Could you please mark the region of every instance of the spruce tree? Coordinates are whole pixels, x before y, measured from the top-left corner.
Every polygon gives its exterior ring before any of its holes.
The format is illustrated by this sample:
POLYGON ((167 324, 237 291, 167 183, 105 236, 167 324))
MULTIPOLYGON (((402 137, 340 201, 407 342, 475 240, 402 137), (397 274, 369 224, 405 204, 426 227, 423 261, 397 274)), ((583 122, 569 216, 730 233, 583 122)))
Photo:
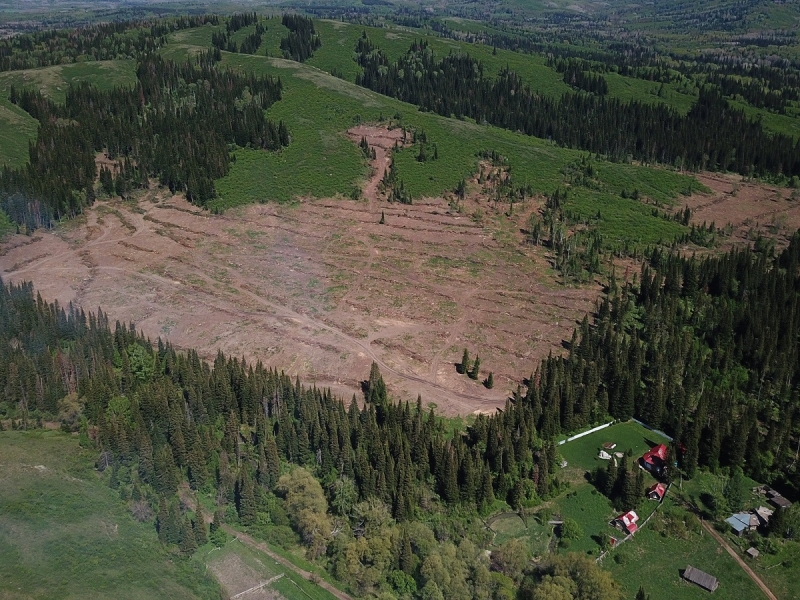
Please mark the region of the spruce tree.
POLYGON ((193 525, 194 536, 198 547, 205 545, 208 541, 208 535, 206 530, 206 526, 201 505, 199 501, 197 501, 195 509, 195 518, 193 525))
POLYGON ((494 387, 494 383, 493 372, 490 372, 484 384, 487 389, 491 389, 494 387))
POLYGON ((464 348, 461 360, 457 368, 458 373, 463 374, 467 373, 471 367, 471 363, 469 355, 467 348, 464 348))
POLYGON ((243 468, 238 483, 238 500, 237 505, 239 518, 242 524, 248 526, 255 523, 256 513, 256 505, 254 488, 252 480, 246 468, 243 468))
POLYGON ((478 379, 480 371, 479 372, 480 366, 480 360, 479 356, 476 356, 475 360, 470 371, 469 371, 468 375, 471 379, 476 380, 478 379))
POLYGON ((181 553, 185 556, 189 556, 195 552, 197 548, 197 543, 191 521, 186 517, 183 522, 181 529, 181 535, 179 545, 181 553))

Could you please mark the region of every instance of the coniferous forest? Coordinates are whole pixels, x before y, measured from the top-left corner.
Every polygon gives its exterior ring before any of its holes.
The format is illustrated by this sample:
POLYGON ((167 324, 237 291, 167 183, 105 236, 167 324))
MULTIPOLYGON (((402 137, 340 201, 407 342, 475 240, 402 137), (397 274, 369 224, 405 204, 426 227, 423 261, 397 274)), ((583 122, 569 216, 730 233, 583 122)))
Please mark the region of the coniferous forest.
POLYGON ((359 85, 419 106, 423 110, 457 118, 469 117, 480 123, 487 123, 553 141, 564 146, 598 153, 620 160, 628 157, 645 162, 673 164, 692 169, 733 171, 745 175, 783 174, 789 176, 800 174, 800 144, 789 135, 767 133, 760 124, 749 119, 743 111, 732 108, 716 87, 701 88, 698 100, 686 116, 664 105, 651 105, 635 101, 626 103, 604 96, 604 85, 592 76, 577 75, 573 67, 563 66, 568 83, 595 93, 585 94, 566 94, 557 100, 533 93, 513 71, 505 69, 495 78, 484 75, 483 65, 467 54, 454 53, 438 58, 425 42, 414 42, 405 55, 393 62, 364 34, 355 47, 356 59, 363 70, 355 80, 359 85))

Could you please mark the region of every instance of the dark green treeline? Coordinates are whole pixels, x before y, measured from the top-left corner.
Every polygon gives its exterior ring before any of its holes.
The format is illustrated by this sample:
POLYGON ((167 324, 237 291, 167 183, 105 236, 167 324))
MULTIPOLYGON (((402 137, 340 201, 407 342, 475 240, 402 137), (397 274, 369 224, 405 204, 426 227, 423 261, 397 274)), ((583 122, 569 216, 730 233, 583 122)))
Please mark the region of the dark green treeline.
MULTIPOLYGON (((766 133, 760 123, 748 119, 745 113, 730 106, 717 86, 702 87, 698 100, 686 116, 662 104, 651 105, 635 101, 626 102, 596 94, 572 93, 553 99, 533 92, 515 72, 505 69, 495 78, 485 76, 481 63, 467 54, 453 53, 438 59, 426 42, 414 42, 406 54, 393 62, 364 35, 356 44, 356 60, 362 68, 355 83, 385 95, 391 96, 445 116, 466 117, 544 139, 551 139, 564 146, 603 154, 615 160, 634 160, 671 164, 687 168, 732 171, 747 175, 800 175, 800 144, 787 135, 766 133)), ((576 74, 574 83, 602 93, 602 85, 581 75, 579 84, 576 74)))

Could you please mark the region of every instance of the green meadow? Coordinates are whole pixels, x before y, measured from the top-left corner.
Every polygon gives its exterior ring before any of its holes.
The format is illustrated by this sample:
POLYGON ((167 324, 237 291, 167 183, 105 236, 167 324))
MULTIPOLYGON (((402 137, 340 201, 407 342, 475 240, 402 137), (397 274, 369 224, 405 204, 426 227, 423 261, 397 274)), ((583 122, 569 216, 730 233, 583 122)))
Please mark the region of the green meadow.
POLYGON ((15 598, 74 598, 107 597, 134 599, 220 598, 220 591, 217 585, 198 563, 184 560, 169 554, 162 548, 152 523, 139 523, 133 519, 116 491, 108 487, 92 467, 97 453, 81 450, 75 437, 57 432, 38 430, 29 432, 10 431, 0 432, 0 579, 0 596, 15 598))
MULTIPOLYGON (((284 88, 284 97, 267 111, 270 118, 285 121, 291 136, 290 146, 276 153, 237 148, 229 174, 215 183, 219 196, 209 207, 216 210, 257 202, 291 202, 302 198, 350 195, 369 176, 369 167, 355 144, 346 137, 346 130, 360 123, 390 123, 424 131, 438 149, 438 160, 416 161, 417 148, 405 148, 394 155, 397 174, 413 198, 441 196, 478 171, 479 153, 492 149, 507 158, 517 185, 529 185, 535 194, 548 194, 569 182, 565 167, 587 155, 549 142, 466 120, 450 119, 419 111, 416 107, 379 95, 350 83, 358 67, 352 59, 354 43, 365 27, 323 20, 316 23, 324 45, 306 65, 279 58, 279 41, 286 31, 277 18, 266 20, 267 30, 258 56, 223 53, 223 66, 281 77, 284 88), (338 71, 344 79, 330 75, 327 71, 338 71)), ((686 228, 653 212, 653 205, 679 207, 682 191, 701 188, 694 178, 670 170, 592 159, 595 170, 591 186, 573 186, 566 207, 577 220, 591 221, 610 245, 648 246, 662 241, 669 242, 685 233, 686 228), (642 202, 621 198, 622 191, 639 191, 642 202)), ((106 89, 114 85, 131 85, 135 80, 135 66, 131 60, 68 65, 0 74, 0 140, 10 140, 1 146, 0 159, 14 167, 25 163, 28 140, 35 138, 36 122, 5 100, 11 84, 35 87, 60 102, 70 82, 88 81, 106 89)), ((430 36, 426 37, 437 52, 468 50, 482 60, 490 73, 508 64, 544 93, 561 94, 566 88, 558 73, 546 66, 542 57, 498 50, 495 56, 489 46, 473 46, 430 36)), ((161 52, 165 57, 180 61, 209 47, 214 26, 174 32, 161 52)), ((365 29, 394 58, 405 52, 412 41, 421 37, 419 32, 401 28, 365 29)), ((251 27, 234 33, 236 40, 248 34, 251 27)))
POLYGON ((4 92, 3 97, 7 98, 11 85, 37 90, 57 103, 64 102, 69 86, 87 82, 103 90, 109 90, 121 86, 132 86, 136 83, 135 60, 115 60, 113 61, 92 61, 0 73, 0 87, 4 92))
MULTIPOLYGON (((689 565, 709 573, 720 581, 719 587, 713 593, 713 598, 736 600, 747 598, 755 599, 764 597, 762 592, 730 555, 722 549, 709 533, 703 530, 686 532, 685 538, 661 534, 648 526, 636 533, 632 540, 619 547, 602 561, 603 568, 610 570, 614 578, 623 584, 627 597, 632 598, 642 585, 652 600, 670 600, 677 598, 684 600, 704 599, 709 597, 709 592, 682 579, 681 572, 689 565)), ((669 505, 665 501, 664 508, 669 505)))
POLYGON ((12 103, 5 97, 0 97, 0 166, 7 166, 15 168, 23 166, 28 160, 28 143, 36 137, 39 123, 27 113, 12 103))

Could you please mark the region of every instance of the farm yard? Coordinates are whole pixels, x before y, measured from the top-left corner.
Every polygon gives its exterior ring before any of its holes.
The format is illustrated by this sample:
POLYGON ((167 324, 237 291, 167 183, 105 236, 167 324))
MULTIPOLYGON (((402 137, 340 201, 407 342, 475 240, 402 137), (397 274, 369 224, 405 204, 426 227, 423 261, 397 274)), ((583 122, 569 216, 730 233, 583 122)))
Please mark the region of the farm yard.
MULTIPOLYGON (((640 527, 632 537, 603 556, 602 563, 624 587, 626 596, 632 597, 642 585, 653 600, 676 598, 705 598, 708 592, 684 580, 681 574, 688 564, 713 575, 721 582, 713 597, 730 598, 756 598, 764 596, 751 578, 701 525, 699 518, 685 509, 686 503, 700 497, 701 491, 721 486, 721 477, 703 473, 684 483, 681 490, 675 483, 662 504, 643 498, 636 508, 640 527)), ((629 420, 559 445, 559 454, 568 464, 559 471, 559 478, 570 483, 565 492, 542 506, 531 509, 532 515, 542 514, 549 520, 572 519, 578 524, 582 535, 576 539, 558 541, 557 530, 550 549, 559 552, 583 552, 599 557, 602 543, 613 536, 620 540, 626 535, 608 524, 621 513, 588 480, 588 475, 609 462, 598 457, 605 445, 616 444, 608 453, 631 453, 634 461, 656 444, 669 443, 661 435, 629 420)), ((779 598, 798 598, 795 588, 796 576, 791 566, 800 554, 800 544, 787 542, 774 548, 772 553, 749 563, 758 575, 779 598)), ((530 535, 530 549, 542 548, 542 525, 530 515, 527 530, 519 516, 509 514, 491 526, 497 532, 496 543, 515 537, 523 539, 530 535)), ((744 557, 749 541, 730 535, 724 523, 720 528, 726 540, 744 557)), ((645 486, 649 487, 655 480, 648 473, 645 486)), ((756 505, 759 497, 755 494, 748 503, 756 505)))

